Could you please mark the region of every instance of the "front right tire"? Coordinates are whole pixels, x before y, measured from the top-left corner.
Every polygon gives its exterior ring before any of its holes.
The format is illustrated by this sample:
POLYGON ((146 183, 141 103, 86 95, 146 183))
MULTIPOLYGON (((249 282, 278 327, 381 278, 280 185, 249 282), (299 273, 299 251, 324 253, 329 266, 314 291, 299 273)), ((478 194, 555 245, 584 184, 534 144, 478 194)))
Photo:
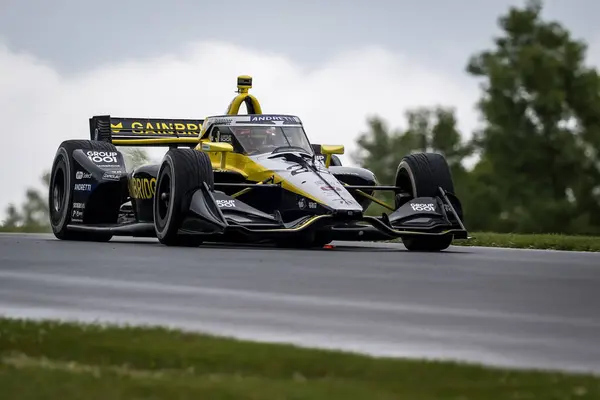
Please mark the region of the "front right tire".
POLYGON ((196 247, 203 243, 202 236, 185 234, 180 234, 179 230, 188 210, 194 192, 206 183, 212 192, 214 188, 214 176, 210 159, 206 153, 192 149, 171 149, 165 155, 158 174, 153 208, 155 232, 160 243, 169 246, 175 246, 196 247))
MULTIPOLYGON (((440 187, 450 193, 454 193, 454 184, 451 171, 443 155, 436 153, 416 153, 405 156, 399 164, 396 175, 396 185, 402 188, 411 194, 412 198, 423 197, 436 197, 440 195, 438 188, 440 187)), ((422 251, 427 252, 440 251, 448 248, 452 243, 453 235, 449 234, 441 236, 432 236, 428 235, 418 236, 407 236, 401 239, 404 245, 409 251, 422 251)), ((395 208, 397 209, 409 200, 396 195, 395 208)), ((453 202, 453 206, 456 210, 459 217, 462 221, 462 208, 459 202, 453 202)))

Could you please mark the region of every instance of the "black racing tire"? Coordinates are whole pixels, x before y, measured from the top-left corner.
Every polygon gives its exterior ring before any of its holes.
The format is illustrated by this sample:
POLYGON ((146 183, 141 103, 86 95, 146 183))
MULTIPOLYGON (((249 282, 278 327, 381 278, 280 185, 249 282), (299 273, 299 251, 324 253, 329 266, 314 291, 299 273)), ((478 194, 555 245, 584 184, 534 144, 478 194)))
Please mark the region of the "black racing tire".
POLYGON ((413 236, 402 238, 402 242, 406 249, 410 251, 423 252, 436 252, 444 250, 448 248, 451 244, 453 240, 453 235, 449 234, 442 236, 429 236, 417 237, 413 236))
POLYGON ((51 171, 48 198, 48 204, 50 224, 55 237, 62 240, 107 242, 111 240, 112 234, 89 232, 75 232, 68 229, 73 206, 72 201, 75 176, 75 161, 72 155, 73 151, 77 149, 112 152, 116 152, 117 148, 113 145, 106 142, 83 140, 68 140, 62 142, 58 149, 53 162, 51 171))
POLYGON ((454 193, 454 185, 450 169, 443 155, 436 153, 415 153, 403 157, 398 166, 396 174, 396 185, 407 191, 414 197, 432 197, 439 196, 439 192, 438 187, 442 187, 446 191, 454 193))
POLYGON ((331 161, 330 166, 342 166, 342 163, 340 158, 336 155, 332 155, 332 157, 331 161))
POLYGON ((158 239, 162 244, 169 246, 196 247, 203 243, 202 236, 177 234, 189 208, 192 196, 205 182, 211 191, 214 191, 214 175, 210 158, 206 153, 191 149, 171 149, 165 155, 158 174, 153 208, 155 232, 158 239))
MULTIPOLYGON (((455 189, 451 171, 444 156, 437 153, 416 153, 405 156, 398 165, 396 176, 396 186, 400 187, 414 198, 419 197, 435 197, 440 196, 439 187, 452 194, 450 200, 460 219, 464 219, 460 202, 456 201, 453 196, 455 189)), ((434 236, 424 235, 426 236, 410 236, 402 239, 404 246, 411 251, 440 251, 448 248, 452 242, 454 235, 434 236)), ((395 195, 395 208, 397 209, 411 199, 395 195)))

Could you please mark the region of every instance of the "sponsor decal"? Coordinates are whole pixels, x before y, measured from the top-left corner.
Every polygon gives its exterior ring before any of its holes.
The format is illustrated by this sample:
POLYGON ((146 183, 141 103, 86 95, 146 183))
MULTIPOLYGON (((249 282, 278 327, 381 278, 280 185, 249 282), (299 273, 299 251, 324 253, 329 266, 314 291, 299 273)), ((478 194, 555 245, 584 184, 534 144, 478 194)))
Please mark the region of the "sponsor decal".
POLYGON ((117 152, 107 152, 91 151, 87 151, 87 157, 96 164, 106 164, 113 165, 118 163, 117 152))
POLYGON ((263 115, 259 116, 255 116, 251 117, 250 121, 253 122, 276 121, 297 122, 297 118, 289 116, 273 115, 263 115))
MULTIPOLYGON (((299 174, 312 172, 314 172, 307 167, 308 166, 297 164, 295 164, 290 166, 285 170, 289 171, 292 176, 299 175, 299 174)), ((324 164, 318 163, 314 166, 314 169, 320 174, 327 175, 331 175, 331 173, 328 169, 324 167, 324 164)))
POLYGON ((332 186, 334 187, 326 186, 321 186, 321 190, 326 191, 333 191, 338 192, 342 190, 342 188, 340 187, 332 186))
POLYGON ((304 198, 302 198, 298 200, 298 205, 299 209, 306 209, 307 207, 310 209, 316 209, 317 207, 317 203, 312 201, 308 201, 304 198))
POLYGON ((226 199, 228 200, 216 200, 217 205, 221 208, 221 207, 230 208, 234 208, 236 207, 235 200, 231 199, 226 199))
POLYGON ((202 126, 201 124, 193 123, 186 123, 160 122, 161 121, 153 122, 147 121, 143 122, 139 121, 132 121, 129 128, 124 128, 122 121, 116 124, 111 124, 112 133, 118 133, 123 129, 131 129, 131 134, 146 135, 180 135, 193 136, 198 135, 202 126))
POLYGON ((119 181, 121 178, 121 174, 117 173, 109 172, 105 172, 103 175, 102 179, 104 180, 119 181))
POLYGON ((75 202, 74 204, 73 202, 73 209, 85 209, 85 204, 83 203, 79 203, 75 202))
MULTIPOLYGON (((293 176, 305 173, 313 172, 305 166, 296 164, 289 167, 287 169, 291 174, 293 176)), ((321 164, 317 164, 315 170, 321 174, 325 174, 330 175, 331 173, 321 164)))
POLYGON ((301 209, 305 209, 307 205, 306 204, 306 200, 303 198, 301 198, 298 202, 298 207, 301 209))
POLYGON ((77 171, 75 176, 77 181, 78 180, 88 179, 92 177, 92 174, 87 172, 81 171, 77 171))
POLYGON ((210 123, 215 124, 226 124, 228 125, 232 123, 234 119, 230 118, 217 118, 213 120, 210 120, 210 123))
POLYGON ((144 178, 134 178, 129 181, 129 189, 131 197, 135 199, 151 199, 154 197, 156 188, 156 178, 150 178, 152 179, 144 178))
POLYGON ((426 212, 435 212, 435 205, 431 203, 410 203, 411 207, 413 211, 426 212))
POLYGON ((92 185, 90 184, 75 184, 74 186, 74 190, 77 191, 91 191, 92 189, 92 185))
POLYGON ((80 222, 83 217, 83 212, 79 210, 73 210, 72 213, 72 218, 74 219, 78 219, 80 222))
POLYGON ((220 140, 221 142, 232 143, 232 138, 230 134, 224 134, 220 136, 220 140))

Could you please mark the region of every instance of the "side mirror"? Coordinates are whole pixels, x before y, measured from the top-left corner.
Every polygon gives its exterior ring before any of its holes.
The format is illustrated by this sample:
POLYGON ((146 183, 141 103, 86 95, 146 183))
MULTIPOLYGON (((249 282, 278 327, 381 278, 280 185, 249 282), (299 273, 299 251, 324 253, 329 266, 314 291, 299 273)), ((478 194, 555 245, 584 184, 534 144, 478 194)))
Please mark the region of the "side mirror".
POLYGON ((344 154, 345 150, 344 145, 321 145, 321 153, 326 156, 325 161, 325 168, 329 168, 333 154, 344 154))
POLYGON ((226 156, 228 152, 233 152, 233 147, 230 143, 220 142, 213 142, 205 141, 207 142, 202 142, 201 147, 202 151, 209 152, 217 152, 221 153, 221 163, 220 168, 225 170, 226 164, 226 156))

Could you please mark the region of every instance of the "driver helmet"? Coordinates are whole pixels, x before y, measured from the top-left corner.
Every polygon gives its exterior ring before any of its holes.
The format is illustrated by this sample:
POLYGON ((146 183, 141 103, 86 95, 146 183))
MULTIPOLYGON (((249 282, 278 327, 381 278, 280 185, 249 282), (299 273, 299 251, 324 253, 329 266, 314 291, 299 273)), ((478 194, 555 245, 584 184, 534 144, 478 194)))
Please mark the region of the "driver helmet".
POLYGON ((240 127, 234 128, 236 136, 238 136, 240 140, 248 146, 258 149, 266 145, 273 144, 276 136, 276 128, 271 126, 267 127, 240 127))
POLYGON ((275 144, 276 134, 276 128, 271 126, 270 127, 266 127, 265 132, 264 144, 275 144))

